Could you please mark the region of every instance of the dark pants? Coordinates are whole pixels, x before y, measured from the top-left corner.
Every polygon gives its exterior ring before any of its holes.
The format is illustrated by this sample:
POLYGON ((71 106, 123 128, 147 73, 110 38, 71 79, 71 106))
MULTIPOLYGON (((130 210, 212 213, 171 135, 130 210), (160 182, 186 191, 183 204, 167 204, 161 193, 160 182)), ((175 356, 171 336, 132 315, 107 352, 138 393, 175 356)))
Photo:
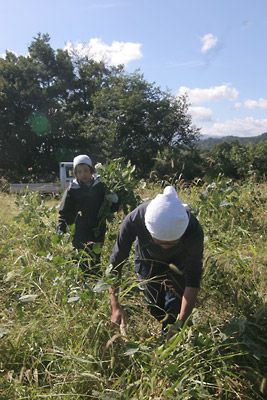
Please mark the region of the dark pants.
POLYGON ((149 265, 138 260, 138 273, 140 280, 147 280, 142 283, 145 297, 148 303, 148 308, 150 312, 158 321, 162 322, 162 331, 165 332, 169 324, 174 324, 180 311, 181 303, 185 287, 184 279, 183 275, 178 275, 172 271, 165 265, 158 263, 152 263, 149 265))

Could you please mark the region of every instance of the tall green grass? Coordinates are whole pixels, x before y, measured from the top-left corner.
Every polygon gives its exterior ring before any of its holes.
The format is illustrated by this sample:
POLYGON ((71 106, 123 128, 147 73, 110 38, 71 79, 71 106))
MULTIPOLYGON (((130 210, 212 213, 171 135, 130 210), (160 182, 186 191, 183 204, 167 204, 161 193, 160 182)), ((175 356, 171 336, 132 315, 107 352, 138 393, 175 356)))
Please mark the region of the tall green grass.
MULTIPOLYGON (((110 323, 110 308, 105 283, 105 271, 118 228, 123 217, 120 213, 110 222, 102 257, 102 267, 103 276, 100 283, 96 278, 85 279, 79 267, 79 256, 73 253, 70 233, 61 237, 56 235, 57 208, 34 193, 18 197, 16 217, 6 219, 0 228, 0 400, 21 399, 143 399, 147 400, 166 399, 192 400, 205 399, 263 399, 266 394, 267 359, 266 278, 266 185, 257 185, 251 182, 239 184, 219 178, 211 185, 195 185, 188 187, 181 182, 177 183, 181 198, 189 204, 204 226, 205 236, 205 266, 202 286, 197 307, 189 321, 179 333, 166 342, 160 335, 160 326, 147 312, 133 269, 133 254, 124 268, 124 277, 120 297, 127 314, 127 336, 122 336, 117 328, 110 323)), ((159 186, 148 186, 140 190, 140 195, 148 197, 159 191, 159 186)))

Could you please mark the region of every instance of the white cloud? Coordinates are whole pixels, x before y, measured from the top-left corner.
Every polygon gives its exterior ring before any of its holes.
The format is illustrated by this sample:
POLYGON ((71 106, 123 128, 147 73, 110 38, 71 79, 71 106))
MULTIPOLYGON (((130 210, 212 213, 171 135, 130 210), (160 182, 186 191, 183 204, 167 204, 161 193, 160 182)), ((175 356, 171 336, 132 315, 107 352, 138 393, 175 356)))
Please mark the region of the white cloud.
POLYGON ((267 119, 256 119, 252 117, 247 117, 243 119, 236 119, 230 120, 223 122, 218 122, 209 127, 203 127, 201 133, 205 135, 214 136, 227 136, 232 135, 242 137, 256 136, 261 134, 267 131, 267 119))
POLYGON ((241 102, 237 102, 234 104, 234 108, 236 109, 240 109, 242 107, 242 103, 241 102))
POLYGON ((128 42, 123 42, 113 41, 111 45, 106 44, 99 38, 93 38, 87 43, 76 43, 74 46, 72 42, 67 43, 64 49, 68 51, 70 55, 76 54, 82 57, 87 57, 93 59, 98 62, 103 61, 111 65, 127 64, 132 61, 142 58, 141 45, 140 43, 128 42))
POLYGON ((244 107, 251 109, 256 108, 267 109, 267 99, 261 98, 257 99, 259 100, 253 100, 247 99, 249 100, 244 101, 244 107))
POLYGON ((196 107, 192 106, 194 107, 189 107, 189 112, 194 120, 195 121, 211 121, 212 117, 212 113, 213 114, 211 109, 204 107, 196 107))
POLYGON ((239 102, 235 103, 234 108, 239 109, 243 107, 250 109, 260 108, 261 109, 267 109, 267 99, 261 98, 257 99, 259 100, 253 100, 249 99, 244 101, 243 103, 241 102, 239 102))
POLYGON ((187 93, 189 100, 192 104, 200 104, 206 102, 223 99, 232 100, 236 99, 240 93, 235 88, 228 84, 224 84, 226 85, 217 86, 204 89, 198 88, 191 89, 186 87, 180 87, 178 91, 178 95, 183 95, 181 94, 187 93))
POLYGON ((201 52, 204 53, 208 52, 210 50, 215 47, 216 47, 218 40, 218 38, 212 34, 211 33, 207 33, 209 34, 206 34, 200 38, 202 43, 202 45, 201 52))

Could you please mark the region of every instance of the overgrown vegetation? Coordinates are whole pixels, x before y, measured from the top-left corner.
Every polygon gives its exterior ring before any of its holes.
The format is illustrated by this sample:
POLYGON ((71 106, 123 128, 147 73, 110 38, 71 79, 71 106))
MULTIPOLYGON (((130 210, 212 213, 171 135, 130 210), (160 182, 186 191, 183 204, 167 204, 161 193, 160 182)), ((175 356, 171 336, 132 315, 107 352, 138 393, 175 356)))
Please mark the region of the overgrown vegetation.
MULTIPOLYGON (((253 145, 244 145, 237 142, 218 144, 210 150, 199 151, 196 145, 199 129, 192 126, 186 97, 176 98, 145 81, 140 73, 126 74, 122 67, 114 68, 86 59, 71 58, 65 51, 51 49, 48 35, 38 35, 29 46, 29 55, 18 57, 10 52, 0 59, 0 150, 0 184, 2 192, 7 191, 9 179, 54 180, 57 176, 58 162, 70 160, 78 153, 88 153, 95 161, 106 162, 97 169, 110 191, 119 194, 121 211, 108 220, 108 230, 101 261, 102 280, 85 279, 79 267, 80 254, 74 254, 71 243, 71 230, 64 236, 56 235, 57 215, 56 202, 31 193, 15 198, 3 192, 0 197, 0 303, 0 400, 35 400, 41 398, 135 400, 263 399, 267 397, 266 237, 266 208, 267 186, 263 183, 267 169, 267 140, 253 145), (107 292, 108 281, 105 272, 118 229, 124 215, 143 199, 151 197, 168 184, 174 184, 183 200, 189 204, 202 223, 205 233, 205 268, 198 306, 182 331, 165 342, 160 335, 160 326, 147 312, 133 269, 133 254, 124 269, 121 299, 128 316, 127 336, 122 336, 110 322, 110 310, 107 292), (134 179, 135 171, 139 177, 150 177, 150 183, 134 179), (247 179, 241 183, 231 179, 247 179), (123 160, 130 160, 125 166, 123 160)), ((104 218, 108 217, 110 203, 105 203, 102 210, 104 218)))
MULTIPOLYGON (((133 270, 133 256, 124 268, 124 278, 121 291, 121 299, 128 316, 127 337, 121 336, 117 328, 110 324, 110 311, 105 282, 105 269, 109 262, 109 256, 123 213, 119 213, 109 222, 107 239, 104 246, 101 267, 104 276, 100 282, 90 279, 85 282, 82 273, 73 258, 70 234, 60 237, 55 234, 57 215, 56 203, 49 203, 36 194, 27 194, 17 198, 17 216, 7 219, 0 227, 0 296, 1 306, 0 339, 0 400, 21 399, 35 400, 40 398, 55 399, 134 399, 154 400, 175 399, 184 400, 217 399, 228 400, 241 399, 254 400, 266 398, 267 358, 266 277, 266 232, 267 228, 266 211, 267 186, 250 181, 239 183, 219 177, 208 185, 198 180, 189 186, 179 179, 174 181, 182 199, 189 204, 204 226, 205 234, 205 267, 202 288, 197 308, 183 330, 166 343, 160 336, 160 325, 146 312, 133 270)), ((152 196, 161 189, 157 183, 135 187, 135 192, 143 198, 152 196)), ((4 196, 2 202, 10 202, 11 197, 4 196)))

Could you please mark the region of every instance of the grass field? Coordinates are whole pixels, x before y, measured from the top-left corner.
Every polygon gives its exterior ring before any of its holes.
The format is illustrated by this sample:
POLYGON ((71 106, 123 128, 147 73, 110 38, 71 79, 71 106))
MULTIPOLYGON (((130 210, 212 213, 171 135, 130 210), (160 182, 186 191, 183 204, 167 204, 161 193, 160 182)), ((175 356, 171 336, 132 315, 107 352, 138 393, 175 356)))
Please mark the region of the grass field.
MULTIPOLYGON (((123 336, 110 322, 110 311, 104 271, 109 262, 109 256, 123 214, 116 215, 110 224, 102 255, 101 269, 104 277, 98 282, 92 278, 86 281, 73 257, 70 233, 60 237, 55 234, 57 216, 56 201, 46 201, 33 194, 17 198, 4 194, 0 194, 0 303, 0 400, 62 399, 67 400, 93 399, 112 400, 118 399, 155 400, 173 399, 184 400, 213 399, 229 399, 254 400, 267 398, 267 322, 266 309, 267 287, 266 251, 267 224, 266 209, 267 185, 248 182, 240 184, 218 178, 213 184, 187 186, 180 183, 177 188, 183 201, 188 203, 203 225, 205 233, 205 269, 198 304, 192 316, 182 331, 168 341, 163 341, 160 335, 160 325, 147 313, 133 270, 133 254, 124 269, 124 280, 120 296, 127 315, 127 335, 123 336)), ((142 198, 150 197, 161 190, 157 185, 148 186, 139 190, 142 198)))

